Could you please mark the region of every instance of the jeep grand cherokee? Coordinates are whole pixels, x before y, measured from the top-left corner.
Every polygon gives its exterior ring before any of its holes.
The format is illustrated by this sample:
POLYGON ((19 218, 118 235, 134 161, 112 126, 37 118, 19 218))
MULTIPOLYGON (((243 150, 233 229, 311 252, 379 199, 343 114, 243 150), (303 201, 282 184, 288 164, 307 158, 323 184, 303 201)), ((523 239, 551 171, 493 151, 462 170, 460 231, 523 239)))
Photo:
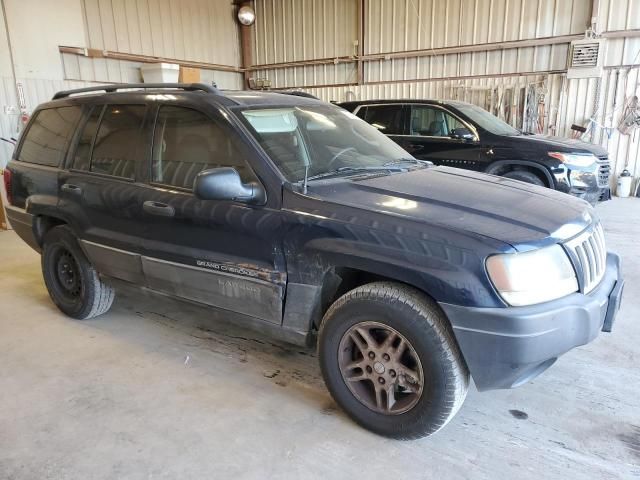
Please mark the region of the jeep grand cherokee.
POLYGON ((373 127, 342 108, 304 97, 259 92, 222 92, 205 85, 113 85, 58 93, 35 111, 3 176, 9 199, 8 215, 17 234, 41 254, 44 280, 52 300, 66 315, 83 320, 108 312, 114 298, 114 278, 171 296, 233 312, 230 318, 300 345, 316 341, 324 380, 336 401, 356 422, 377 433, 396 438, 415 438, 436 432, 450 420, 464 401, 471 375, 479 390, 516 387, 541 373, 566 351, 595 339, 600 330, 609 331, 618 308, 623 284, 617 255, 607 252, 602 227, 594 210, 586 202, 555 191, 508 179, 418 161, 373 127))

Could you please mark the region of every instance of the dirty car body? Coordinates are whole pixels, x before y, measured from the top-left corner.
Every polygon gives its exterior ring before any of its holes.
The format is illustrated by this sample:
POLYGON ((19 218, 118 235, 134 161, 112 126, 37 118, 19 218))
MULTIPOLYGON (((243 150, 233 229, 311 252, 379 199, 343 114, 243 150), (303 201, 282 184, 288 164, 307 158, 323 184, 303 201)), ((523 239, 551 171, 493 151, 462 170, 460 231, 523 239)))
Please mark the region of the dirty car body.
POLYGON ((310 344, 328 306, 343 293, 364 282, 382 279, 410 285, 435 301, 447 317, 477 387, 481 390, 515 387, 542 372, 566 351, 593 340, 601 330, 610 330, 623 286, 618 255, 606 251, 597 214, 586 202, 561 193, 503 178, 447 167, 436 167, 416 160, 381 134, 374 138, 369 125, 342 109, 308 98, 268 93, 149 88, 137 91, 62 96, 38 108, 8 167, 11 204, 7 213, 17 234, 38 251, 48 229, 64 223, 74 232, 84 253, 102 277, 123 280, 153 291, 234 312, 237 319, 277 337, 298 344, 310 344), (531 304, 512 306, 488 271, 489 258, 518 257, 556 247, 565 257, 575 279, 575 289, 531 304), (212 161, 186 153, 170 173, 156 171, 157 155, 170 155, 171 141, 169 112, 190 123, 194 112, 215 123, 233 151, 236 165, 215 161, 225 155, 210 150, 212 161), (62 116, 73 126, 57 136, 61 151, 58 164, 42 165, 24 156, 34 148, 24 142, 42 112, 69 107, 62 116), (136 141, 123 147, 129 152, 104 151, 100 132, 87 141, 83 133, 109 116, 125 115, 135 120, 136 141), (216 169, 240 171, 247 197, 202 199, 197 189, 199 178, 216 169), (380 162, 362 159, 349 145, 333 145, 325 154, 312 149, 331 141, 332 130, 344 120, 360 143, 391 152, 380 162), (295 158, 307 136, 315 136, 306 150, 307 160, 295 158), (306 128, 294 142, 295 124, 306 128), (314 160, 323 155, 329 160, 319 166, 314 160), (83 154, 93 160, 82 164, 83 154))

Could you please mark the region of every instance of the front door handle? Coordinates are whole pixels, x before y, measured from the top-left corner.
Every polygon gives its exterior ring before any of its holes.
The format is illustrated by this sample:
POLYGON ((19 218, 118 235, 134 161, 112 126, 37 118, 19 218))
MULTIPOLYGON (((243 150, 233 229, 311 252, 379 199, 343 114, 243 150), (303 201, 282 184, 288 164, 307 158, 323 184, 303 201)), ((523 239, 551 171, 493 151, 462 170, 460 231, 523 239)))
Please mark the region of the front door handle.
POLYGON ((153 201, 145 201, 143 204, 144 211, 150 214, 159 216, 168 217, 172 217, 175 215, 175 211, 173 207, 167 204, 159 202, 153 201))
POLYGON ((79 195, 82 193, 82 189, 78 186, 73 184, 68 184, 66 183, 61 186, 61 190, 72 194, 79 195))

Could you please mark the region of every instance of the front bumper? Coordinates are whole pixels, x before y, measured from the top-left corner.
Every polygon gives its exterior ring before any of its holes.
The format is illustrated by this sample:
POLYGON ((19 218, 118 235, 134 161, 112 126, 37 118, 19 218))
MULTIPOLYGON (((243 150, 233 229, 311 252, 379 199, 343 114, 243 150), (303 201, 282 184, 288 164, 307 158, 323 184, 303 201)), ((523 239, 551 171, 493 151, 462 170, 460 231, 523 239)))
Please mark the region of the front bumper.
POLYGON ((466 307, 448 304, 440 304, 453 325, 455 335, 478 390, 504 389, 518 386, 534 378, 554 363, 559 356, 576 347, 593 341, 600 331, 610 331, 619 308, 624 284, 621 274, 619 257, 612 253, 608 253, 606 273, 599 286, 587 295, 576 293, 557 300, 537 305, 524 307, 486 308, 466 307))
POLYGON ((602 163, 597 163, 594 167, 570 169, 562 165, 553 170, 555 178, 557 190, 561 191, 582 199, 593 205, 611 199, 610 189, 608 186, 608 169, 607 172, 607 180, 602 176, 606 174, 599 172, 603 165, 602 163))

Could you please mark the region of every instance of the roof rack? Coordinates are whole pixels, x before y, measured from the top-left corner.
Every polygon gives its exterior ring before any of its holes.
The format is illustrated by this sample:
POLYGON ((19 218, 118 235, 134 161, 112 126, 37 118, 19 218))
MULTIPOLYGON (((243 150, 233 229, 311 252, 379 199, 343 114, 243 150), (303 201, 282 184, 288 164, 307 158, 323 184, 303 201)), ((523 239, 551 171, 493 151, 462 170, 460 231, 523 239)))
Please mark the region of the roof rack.
POLYGON ((222 94, 220 90, 210 85, 199 83, 142 83, 140 84, 118 84, 90 87, 61 91, 54 94, 53 99, 54 100, 68 97, 72 95, 93 92, 102 92, 109 93, 116 92, 120 90, 137 89, 180 89, 186 91, 201 91, 218 95, 222 94))
POLYGON ((318 97, 306 92, 298 90, 280 90, 274 92, 277 93, 289 95, 302 97, 320 100, 318 97))

